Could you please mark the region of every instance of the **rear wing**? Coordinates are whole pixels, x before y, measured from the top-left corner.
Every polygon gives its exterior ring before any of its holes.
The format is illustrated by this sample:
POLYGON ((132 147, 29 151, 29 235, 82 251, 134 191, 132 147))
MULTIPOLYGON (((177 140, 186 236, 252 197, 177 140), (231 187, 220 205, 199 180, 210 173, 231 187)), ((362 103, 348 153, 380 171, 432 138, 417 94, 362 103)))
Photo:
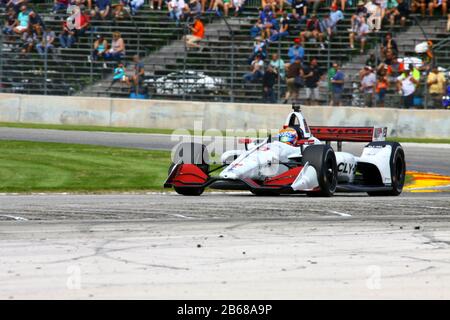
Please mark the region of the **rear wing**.
POLYGON ((387 134, 387 127, 341 127, 319 126, 310 126, 310 130, 313 136, 319 140, 328 142, 332 141, 343 142, 341 141, 354 142, 361 142, 384 141, 387 134))

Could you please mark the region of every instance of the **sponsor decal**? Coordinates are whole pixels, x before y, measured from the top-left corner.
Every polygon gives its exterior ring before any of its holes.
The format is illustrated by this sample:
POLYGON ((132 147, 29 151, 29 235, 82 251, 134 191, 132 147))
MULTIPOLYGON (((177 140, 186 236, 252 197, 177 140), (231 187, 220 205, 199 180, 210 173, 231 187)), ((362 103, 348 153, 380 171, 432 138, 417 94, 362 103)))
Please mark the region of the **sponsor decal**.
POLYGON ((337 167, 339 172, 347 174, 354 174, 356 170, 356 164, 346 163, 339 163, 337 167))

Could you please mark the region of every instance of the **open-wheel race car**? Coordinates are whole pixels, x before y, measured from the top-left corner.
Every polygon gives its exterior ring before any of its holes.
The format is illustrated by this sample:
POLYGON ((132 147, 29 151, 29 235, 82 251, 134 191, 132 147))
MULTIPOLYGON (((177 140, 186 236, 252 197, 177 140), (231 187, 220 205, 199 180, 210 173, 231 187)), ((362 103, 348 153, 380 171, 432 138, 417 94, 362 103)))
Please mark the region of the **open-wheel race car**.
POLYGON ((210 170, 209 157, 206 146, 200 143, 192 142, 180 143, 174 154, 167 179, 164 185, 167 189, 173 187, 177 193, 184 195, 201 195, 206 187, 217 189, 236 190, 248 190, 257 195, 272 195, 302 193, 312 196, 331 196, 336 192, 365 192, 372 196, 398 196, 402 191, 405 179, 406 168, 404 150, 399 143, 385 141, 387 127, 342 127, 308 126, 298 105, 293 105, 293 111, 288 116, 284 125, 276 139, 270 136, 264 139, 241 139, 246 148, 227 151, 221 154, 221 167, 210 170), (342 152, 343 141, 352 142, 367 142, 360 157, 347 152, 342 152), (331 142, 337 142, 337 152, 332 148, 331 142), (222 169, 218 176, 211 176, 212 172, 222 169))

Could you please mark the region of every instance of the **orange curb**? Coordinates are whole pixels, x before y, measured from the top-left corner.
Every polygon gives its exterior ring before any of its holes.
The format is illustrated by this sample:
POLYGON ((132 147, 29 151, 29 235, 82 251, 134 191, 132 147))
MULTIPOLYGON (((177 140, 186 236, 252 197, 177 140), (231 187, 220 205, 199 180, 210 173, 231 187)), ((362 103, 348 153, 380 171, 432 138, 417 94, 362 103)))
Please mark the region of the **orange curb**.
POLYGON ((438 175, 440 174, 427 173, 412 171, 407 171, 406 174, 411 175, 413 179, 412 183, 409 184, 404 187, 404 191, 415 192, 441 192, 446 190, 440 189, 440 188, 448 186, 450 192, 450 176, 438 175))

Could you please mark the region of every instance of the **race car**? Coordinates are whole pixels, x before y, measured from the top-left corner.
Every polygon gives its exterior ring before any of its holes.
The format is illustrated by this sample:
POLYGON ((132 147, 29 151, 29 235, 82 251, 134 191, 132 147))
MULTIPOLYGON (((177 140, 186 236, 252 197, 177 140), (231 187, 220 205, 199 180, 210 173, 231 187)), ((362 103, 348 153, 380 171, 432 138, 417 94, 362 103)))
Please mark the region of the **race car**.
POLYGON ((293 111, 288 116, 277 138, 268 137, 262 140, 251 140, 247 138, 241 141, 246 148, 226 151, 222 154, 220 167, 210 170, 208 150, 204 144, 193 142, 180 143, 175 151, 164 188, 174 188, 178 194, 189 196, 200 196, 206 187, 217 189, 240 190, 248 190, 256 195, 273 195, 301 193, 311 196, 331 196, 336 192, 365 192, 372 196, 397 196, 401 194, 404 184, 406 167, 404 150, 399 143, 386 141, 387 127, 327 127, 323 126, 309 127, 301 112, 299 105, 293 105, 293 111), (342 141, 355 142, 369 142, 364 148, 360 157, 342 150, 342 141), (331 146, 332 141, 337 142, 337 152, 331 146), (213 176, 212 172, 222 169, 218 176, 213 176))

